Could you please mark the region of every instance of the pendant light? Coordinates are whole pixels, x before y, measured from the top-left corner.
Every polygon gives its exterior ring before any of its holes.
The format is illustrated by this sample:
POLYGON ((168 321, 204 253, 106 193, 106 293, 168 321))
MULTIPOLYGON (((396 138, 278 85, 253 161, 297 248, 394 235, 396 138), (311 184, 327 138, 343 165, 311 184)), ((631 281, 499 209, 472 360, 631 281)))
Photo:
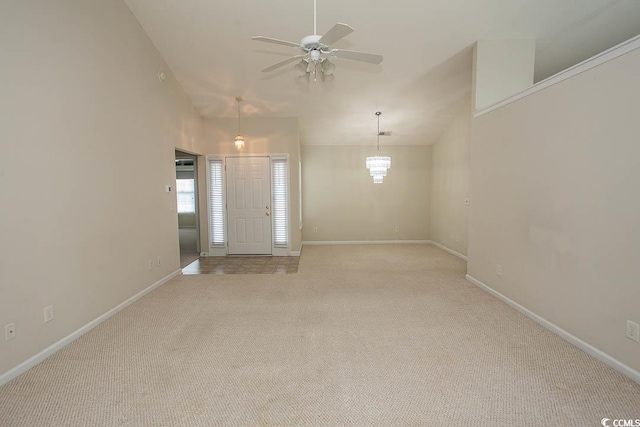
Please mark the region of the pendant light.
POLYGON ((243 97, 238 96, 234 99, 237 101, 238 105, 238 134, 235 138, 234 142, 236 150, 240 151, 244 150, 245 144, 245 140, 240 131, 240 102, 243 101, 243 97))
POLYGON ((391 158, 386 156, 379 156, 379 148, 380 124, 379 126, 381 112, 376 112, 375 114, 377 117, 377 149, 376 156, 366 157, 366 168, 370 170, 370 174, 373 178, 374 184, 379 184, 383 183, 383 178, 387 175, 387 171, 391 166, 391 158))

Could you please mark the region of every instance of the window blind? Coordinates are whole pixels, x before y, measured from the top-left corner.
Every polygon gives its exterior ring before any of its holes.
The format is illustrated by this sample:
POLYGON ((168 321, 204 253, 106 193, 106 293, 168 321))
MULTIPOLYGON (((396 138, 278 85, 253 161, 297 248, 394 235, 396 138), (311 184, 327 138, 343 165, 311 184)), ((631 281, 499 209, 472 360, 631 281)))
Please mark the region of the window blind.
POLYGON ((287 163, 286 159, 282 159, 272 158, 272 204, 271 209, 273 233, 273 246, 288 246, 288 236, 287 187, 287 163))
POLYGON ((211 245, 213 247, 220 246, 224 246, 224 206, 225 204, 223 196, 223 163, 221 159, 209 159, 209 195, 210 201, 209 222, 211 245))

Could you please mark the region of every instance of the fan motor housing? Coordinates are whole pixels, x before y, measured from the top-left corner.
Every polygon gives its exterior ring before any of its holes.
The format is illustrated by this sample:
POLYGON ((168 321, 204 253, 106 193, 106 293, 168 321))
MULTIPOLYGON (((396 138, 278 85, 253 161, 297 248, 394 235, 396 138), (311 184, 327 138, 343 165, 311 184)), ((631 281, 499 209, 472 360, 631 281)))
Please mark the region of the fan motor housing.
POLYGON ((318 43, 322 36, 320 35, 310 35, 303 38, 300 43, 302 47, 306 50, 318 50, 322 51, 328 49, 328 46, 318 43))

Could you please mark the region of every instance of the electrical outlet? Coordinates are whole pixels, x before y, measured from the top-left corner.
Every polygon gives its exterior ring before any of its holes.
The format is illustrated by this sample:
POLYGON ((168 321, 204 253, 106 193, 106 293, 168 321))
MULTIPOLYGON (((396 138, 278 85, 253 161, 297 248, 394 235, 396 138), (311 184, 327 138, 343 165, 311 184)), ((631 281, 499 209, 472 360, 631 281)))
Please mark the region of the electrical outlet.
POLYGON ((496 266, 496 275, 501 276, 502 276, 502 266, 498 264, 496 266))
POLYGON ((5 326, 5 340, 8 341, 14 339, 16 336, 16 330, 15 325, 14 323, 10 323, 5 326))
POLYGON ((626 329, 626 337, 631 340, 638 342, 640 342, 640 325, 636 323, 629 320, 627 320, 626 329))
POLYGON ((157 258, 157 265, 158 267, 161 266, 161 258, 159 255, 157 258))
POLYGON ((154 264, 153 260, 149 260, 148 262, 148 266, 149 270, 152 270, 154 268, 154 264))
POLYGON ((54 318, 54 314, 53 305, 50 305, 44 308, 44 322, 47 323, 53 320, 54 318))
POLYGON ((313 227, 313 232, 316 233, 318 232, 318 227, 313 227))
POLYGON ((397 234, 400 230, 399 226, 395 226, 395 231, 397 234))

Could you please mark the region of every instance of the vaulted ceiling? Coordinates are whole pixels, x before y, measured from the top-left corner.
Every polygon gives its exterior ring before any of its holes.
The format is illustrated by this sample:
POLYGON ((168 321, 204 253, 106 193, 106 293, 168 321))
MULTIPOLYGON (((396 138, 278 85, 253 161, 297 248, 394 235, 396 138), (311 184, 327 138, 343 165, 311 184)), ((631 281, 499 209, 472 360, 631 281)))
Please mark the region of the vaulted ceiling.
POLYGON ((375 111, 382 111, 381 130, 393 131, 393 135, 384 139, 385 144, 433 144, 468 98, 471 88, 472 46, 479 39, 537 39, 535 79, 540 80, 640 33, 640 1, 632 0, 317 0, 317 28, 321 35, 338 22, 350 24, 355 31, 331 47, 384 55, 384 60, 379 66, 336 58, 335 80, 328 82, 299 80, 293 68, 295 62, 270 73, 260 72, 266 67, 298 53, 295 48, 252 41, 252 36, 260 35, 297 42, 313 32, 313 0, 125 0, 203 117, 237 117, 235 96, 243 96, 242 115, 264 117, 299 117, 302 144, 374 144, 376 124, 375 111))

